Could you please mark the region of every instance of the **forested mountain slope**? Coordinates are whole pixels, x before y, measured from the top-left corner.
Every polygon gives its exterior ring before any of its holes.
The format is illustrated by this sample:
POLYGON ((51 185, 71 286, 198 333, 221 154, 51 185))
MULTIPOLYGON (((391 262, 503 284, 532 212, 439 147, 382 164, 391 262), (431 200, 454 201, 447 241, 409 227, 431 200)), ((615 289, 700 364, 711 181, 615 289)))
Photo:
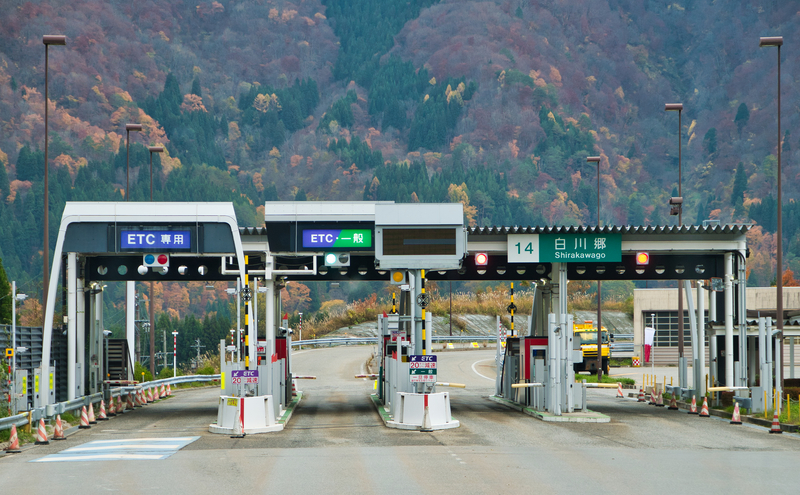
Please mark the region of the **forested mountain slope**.
POLYGON ((456 0, 249 0, 185 1, 57 0, 38 2, 6 0, 0 13, 0 253, 10 279, 35 281, 41 274, 44 113, 44 34, 66 34, 67 46, 50 48, 50 238, 53 244, 65 200, 111 201, 125 198, 125 123, 142 122, 145 132, 132 134, 130 200, 149 199, 148 145, 163 144, 168 152, 155 156, 155 199, 169 201, 233 201, 243 225, 259 225, 264 201, 302 199, 464 202, 470 224, 593 224, 596 217, 596 167, 585 162, 586 155, 601 155, 601 218, 607 224, 671 224, 666 200, 677 191, 677 114, 664 112, 665 102, 682 102, 684 222, 753 221, 750 284, 769 284, 773 275, 776 160, 776 49, 758 49, 758 36, 783 35, 783 159, 787 263, 797 271, 800 240, 798 161, 800 151, 797 80, 798 8, 794 2, 687 0, 671 3, 649 0, 470 1, 456 0))

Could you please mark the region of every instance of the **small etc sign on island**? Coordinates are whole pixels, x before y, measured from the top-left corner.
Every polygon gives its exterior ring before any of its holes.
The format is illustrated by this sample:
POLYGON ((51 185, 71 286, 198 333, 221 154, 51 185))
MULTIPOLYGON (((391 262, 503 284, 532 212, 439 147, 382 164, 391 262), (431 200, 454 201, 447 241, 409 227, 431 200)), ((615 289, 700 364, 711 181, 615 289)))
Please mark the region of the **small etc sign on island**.
POLYGON ((410 380, 412 383, 417 382, 436 382, 437 374, 437 356, 433 355, 411 355, 409 358, 410 380))
POLYGON ((231 384, 239 384, 243 383, 248 384, 254 384, 258 383, 259 374, 258 370, 233 370, 231 376, 231 384))

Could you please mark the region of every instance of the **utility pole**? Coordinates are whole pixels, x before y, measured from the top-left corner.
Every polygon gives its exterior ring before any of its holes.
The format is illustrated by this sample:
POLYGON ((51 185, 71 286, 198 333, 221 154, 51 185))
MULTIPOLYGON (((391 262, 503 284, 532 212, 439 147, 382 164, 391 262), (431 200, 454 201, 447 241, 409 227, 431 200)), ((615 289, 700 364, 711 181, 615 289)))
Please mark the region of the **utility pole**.
POLYGON ((201 348, 205 348, 207 346, 201 345, 200 340, 198 337, 195 344, 191 346, 191 347, 195 348, 197 352, 196 361, 196 365, 199 366, 200 358, 200 352, 201 348))

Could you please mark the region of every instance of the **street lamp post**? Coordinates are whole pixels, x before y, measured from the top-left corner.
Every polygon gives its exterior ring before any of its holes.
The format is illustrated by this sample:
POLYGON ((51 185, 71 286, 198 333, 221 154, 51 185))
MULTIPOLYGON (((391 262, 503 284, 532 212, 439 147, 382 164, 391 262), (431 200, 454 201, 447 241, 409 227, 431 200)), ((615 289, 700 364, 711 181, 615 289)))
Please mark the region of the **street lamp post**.
POLYGON ((126 134, 126 184, 125 197, 126 201, 129 201, 130 192, 129 189, 129 136, 131 131, 137 132, 142 131, 143 127, 141 124, 125 124, 126 134))
MULTIPOLYGON (((683 107, 682 103, 667 103, 665 106, 665 111, 677 111, 679 116, 678 132, 679 164, 678 197, 670 199, 671 210, 669 214, 678 216, 678 227, 682 229, 682 205, 683 201, 682 194, 682 141, 681 137, 682 121, 682 113, 683 107)), ((678 340, 679 362, 679 386, 684 387, 685 385, 684 381, 686 376, 686 366, 684 354, 685 341, 684 337, 683 294, 683 289, 679 280, 678 284, 678 340)))
POLYGON ((43 42, 45 49, 45 108, 44 117, 45 129, 44 174, 44 191, 43 246, 43 292, 42 307, 46 308, 48 292, 49 278, 49 172, 48 154, 49 130, 48 125, 49 121, 48 117, 49 113, 48 68, 49 64, 49 45, 66 45, 66 37, 63 35, 43 35, 43 42))
MULTIPOLYGON (((776 260, 777 266, 776 289, 776 306, 777 326, 780 343, 781 357, 780 361, 783 368, 784 354, 783 344, 784 340, 783 331, 784 326, 783 309, 782 252, 782 201, 781 158, 782 139, 781 132, 781 49, 783 42, 783 36, 774 37, 760 37, 759 47, 777 47, 777 132, 778 136, 777 153, 777 219, 776 260)), ((781 391, 784 387, 783 369, 779 370, 780 375, 781 391)))
MULTIPOLYGON (((155 376, 155 345, 154 322, 153 288, 154 283, 151 279, 149 283, 149 292, 148 296, 149 300, 149 305, 148 310, 150 330, 150 371, 153 376, 155 376)), ((153 153, 160 153, 164 151, 163 146, 150 146, 148 149, 150 153, 150 201, 153 202, 153 169, 152 165, 153 159, 153 153)))
MULTIPOLYGON (((602 328, 601 289, 601 281, 597 279, 597 369, 598 383, 601 382, 603 370, 602 369, 602 328)), ((586 158, 588 163, 595 163, 597 166, 597 230, 599 233, 600 227, 600 168, 601 156, 591 156, 586 158)))

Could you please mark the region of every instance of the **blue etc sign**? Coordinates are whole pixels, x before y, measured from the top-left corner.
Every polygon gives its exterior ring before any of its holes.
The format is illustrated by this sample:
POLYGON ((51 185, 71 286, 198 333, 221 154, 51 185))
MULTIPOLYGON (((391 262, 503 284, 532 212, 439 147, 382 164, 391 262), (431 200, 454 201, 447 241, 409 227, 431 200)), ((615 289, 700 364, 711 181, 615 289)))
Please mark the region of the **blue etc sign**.
POLYGON ((191 249, 191 232, 187 230, 185 231, 121 231, 121 249, 130 250, 186 250, 191 249))

